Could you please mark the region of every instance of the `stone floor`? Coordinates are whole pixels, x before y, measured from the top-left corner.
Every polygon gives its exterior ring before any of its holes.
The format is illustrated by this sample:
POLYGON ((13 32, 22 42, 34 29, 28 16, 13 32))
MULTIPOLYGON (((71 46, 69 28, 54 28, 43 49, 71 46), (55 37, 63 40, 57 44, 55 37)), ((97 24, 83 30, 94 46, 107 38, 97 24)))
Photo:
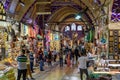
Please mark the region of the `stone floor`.
MULTIPOLYGON (((33 72, 33 78, 34 76, 35 80, 80 80, 80 74, 78 72, 77 67, 68 67, 64 65, 65 66, 61 68, 57 65, 59 64, 54 64, 54 65, 50 67, 46 66, 43 68, 46 70, 41 72, 38 67, 37 69, 36 67, 35 72, 34 74, 33 72)), ((120 79, 115 79, 115 77, 114 75, 112 80, 120 80, 120 79)))
POLYGON ((79 73, 77 72, 77 68, 71 67, 73 68, 65 66, 61 68, 57 65, 52 67, 46 69, 46 70, 42 72, 37 69, 36 70, 34 74, 33 72, 33 78, 34 76, 35 80, 80 80, 79 73))

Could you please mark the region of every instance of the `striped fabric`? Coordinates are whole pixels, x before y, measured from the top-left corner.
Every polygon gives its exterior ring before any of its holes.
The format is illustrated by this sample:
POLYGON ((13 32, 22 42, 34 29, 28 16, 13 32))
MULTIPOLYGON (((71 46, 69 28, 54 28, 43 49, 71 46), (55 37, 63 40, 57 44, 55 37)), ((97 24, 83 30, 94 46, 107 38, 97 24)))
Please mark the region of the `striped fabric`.
POLYGON ((27 69, 26 62, 27 64, 27 57, 24 55, 19 56, 17 57, 18 65, 18 69, 23 70, 23 69, 27 69))

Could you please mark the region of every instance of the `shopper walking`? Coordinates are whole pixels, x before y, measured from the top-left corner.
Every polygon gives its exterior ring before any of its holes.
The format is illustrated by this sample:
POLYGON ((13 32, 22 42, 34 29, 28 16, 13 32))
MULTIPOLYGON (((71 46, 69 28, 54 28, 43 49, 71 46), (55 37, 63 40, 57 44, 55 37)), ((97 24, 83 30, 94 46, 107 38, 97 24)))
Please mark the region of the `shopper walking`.
POLYGON ((44 57, 45 63, 48 58, 48 54, 50 52, 46 50, 48 49, 44 49, 44 57))
POLYGON ((74 52, 76 59, 76 63, 77 63, 79 55, 79 51, 77 46, 74 51, 74 52))
POLYGON ((87 79, 85 80, 88 80, 88 76, 87 65, 87 61, 88 59, 86 55, 86 51, 85 50, 81 53, 81 57, 78 59, 79 65, 78 64, 80 71, 80 76, 81 80, 83 80, 83 73, 85 73, 87 77, 87 79))
POLYGON ((44 71, 43 67, 44 65, 44 57, 43 52, 40 48, 39 57, 39 59, 40 63, 39 61, 40 65, 39 63, 40 69, 40 71, 44 71))
POLYGON ((31 52, 28 49, 26 49, 26 56, 27 56, 28 60, 27 60, 27 75, 26 75, 26 79, 29 80, 29 77, 30 77, 30 80, 36 80, 32 77, 32 73, 30 68, 30 56, 29 53, 31 52), (28 76, 30 76, 28 77, 28 76))
POLYGON ((56 47, 53 52, 54 59, 54 63, 55 61, 56 63, 57 53, 56 47))
POLYGON ((60 67, 63 67, 63 53, 61 48, 59 55, 59 57, 60 67))
POLYGON ((34 65, 34 61, 33 50, 30 50, 29 56, 30 60, 30 67, 32 74, 34 71, 33 69, 34 65))
POLYGON ((21 55, 17 57, 18 67, 18 71, 17 80, 20 80, 22 74, 23 77, 23 80, 26 80, 27 67, 26 62, 27 64, 27 57, 25 55, 25 50, 22 50, 21 54, 19 54, 21 55))
POLYGON ((53 52, 49 51, 48 58, 48 66, 52 66, 52 62, 51 64, 52 60, 52 53, 53 52))

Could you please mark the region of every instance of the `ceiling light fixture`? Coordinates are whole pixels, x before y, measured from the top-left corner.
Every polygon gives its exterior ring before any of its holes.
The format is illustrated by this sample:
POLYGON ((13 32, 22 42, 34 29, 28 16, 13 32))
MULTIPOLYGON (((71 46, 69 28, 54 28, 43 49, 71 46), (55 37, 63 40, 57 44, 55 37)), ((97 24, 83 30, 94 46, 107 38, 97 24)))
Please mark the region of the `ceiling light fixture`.
POLYGON ((25 6, 25 3, 23 1, 19 0, 20 4, 20 5, 25 6))
POLYGON ((79 14, 77 15, 76 15, 75 19, 80 20, 81 19, 81 15, 79 14))

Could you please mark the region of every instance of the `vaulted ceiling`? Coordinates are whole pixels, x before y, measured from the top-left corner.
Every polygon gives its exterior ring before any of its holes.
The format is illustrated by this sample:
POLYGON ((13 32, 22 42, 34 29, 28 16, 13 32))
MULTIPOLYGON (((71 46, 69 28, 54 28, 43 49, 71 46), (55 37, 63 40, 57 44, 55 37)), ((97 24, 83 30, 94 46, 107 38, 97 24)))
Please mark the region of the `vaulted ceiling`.
POLYGON ((37 20, 38 22, 41 21, 41 15, 36 14, 41 8, 42 10, 41 2, 46 1, 44 2, 49 1, 50 3, 50 7, 49 5, 51 13, 52 14, 49 14, 45 15, 45 21, 49 23, 58 22, 62 22, 66 20, 68 18, 72 18, 70 17, 74 18, 74 16, 72 15, 79 14, 77 13, 82 14, 82 21, 87 22, 94 24, 94 22, 97 23, 96 20, 99 20, 100 18, 105 16, 106 18, 109 17, 110 17, 112 9, 113 1, 114 0, 2 0, 2 1, 5 5, 6 10, 8 15, 9 15, 9 17, 14 19, 14 20, 26 22, 32 20, 30 21, 34 21, 37 20), (85 11, 84 10, 87 8, 89 8, 85 11), (81 13, 83 10, 84 12, 82 13, 81 13))

